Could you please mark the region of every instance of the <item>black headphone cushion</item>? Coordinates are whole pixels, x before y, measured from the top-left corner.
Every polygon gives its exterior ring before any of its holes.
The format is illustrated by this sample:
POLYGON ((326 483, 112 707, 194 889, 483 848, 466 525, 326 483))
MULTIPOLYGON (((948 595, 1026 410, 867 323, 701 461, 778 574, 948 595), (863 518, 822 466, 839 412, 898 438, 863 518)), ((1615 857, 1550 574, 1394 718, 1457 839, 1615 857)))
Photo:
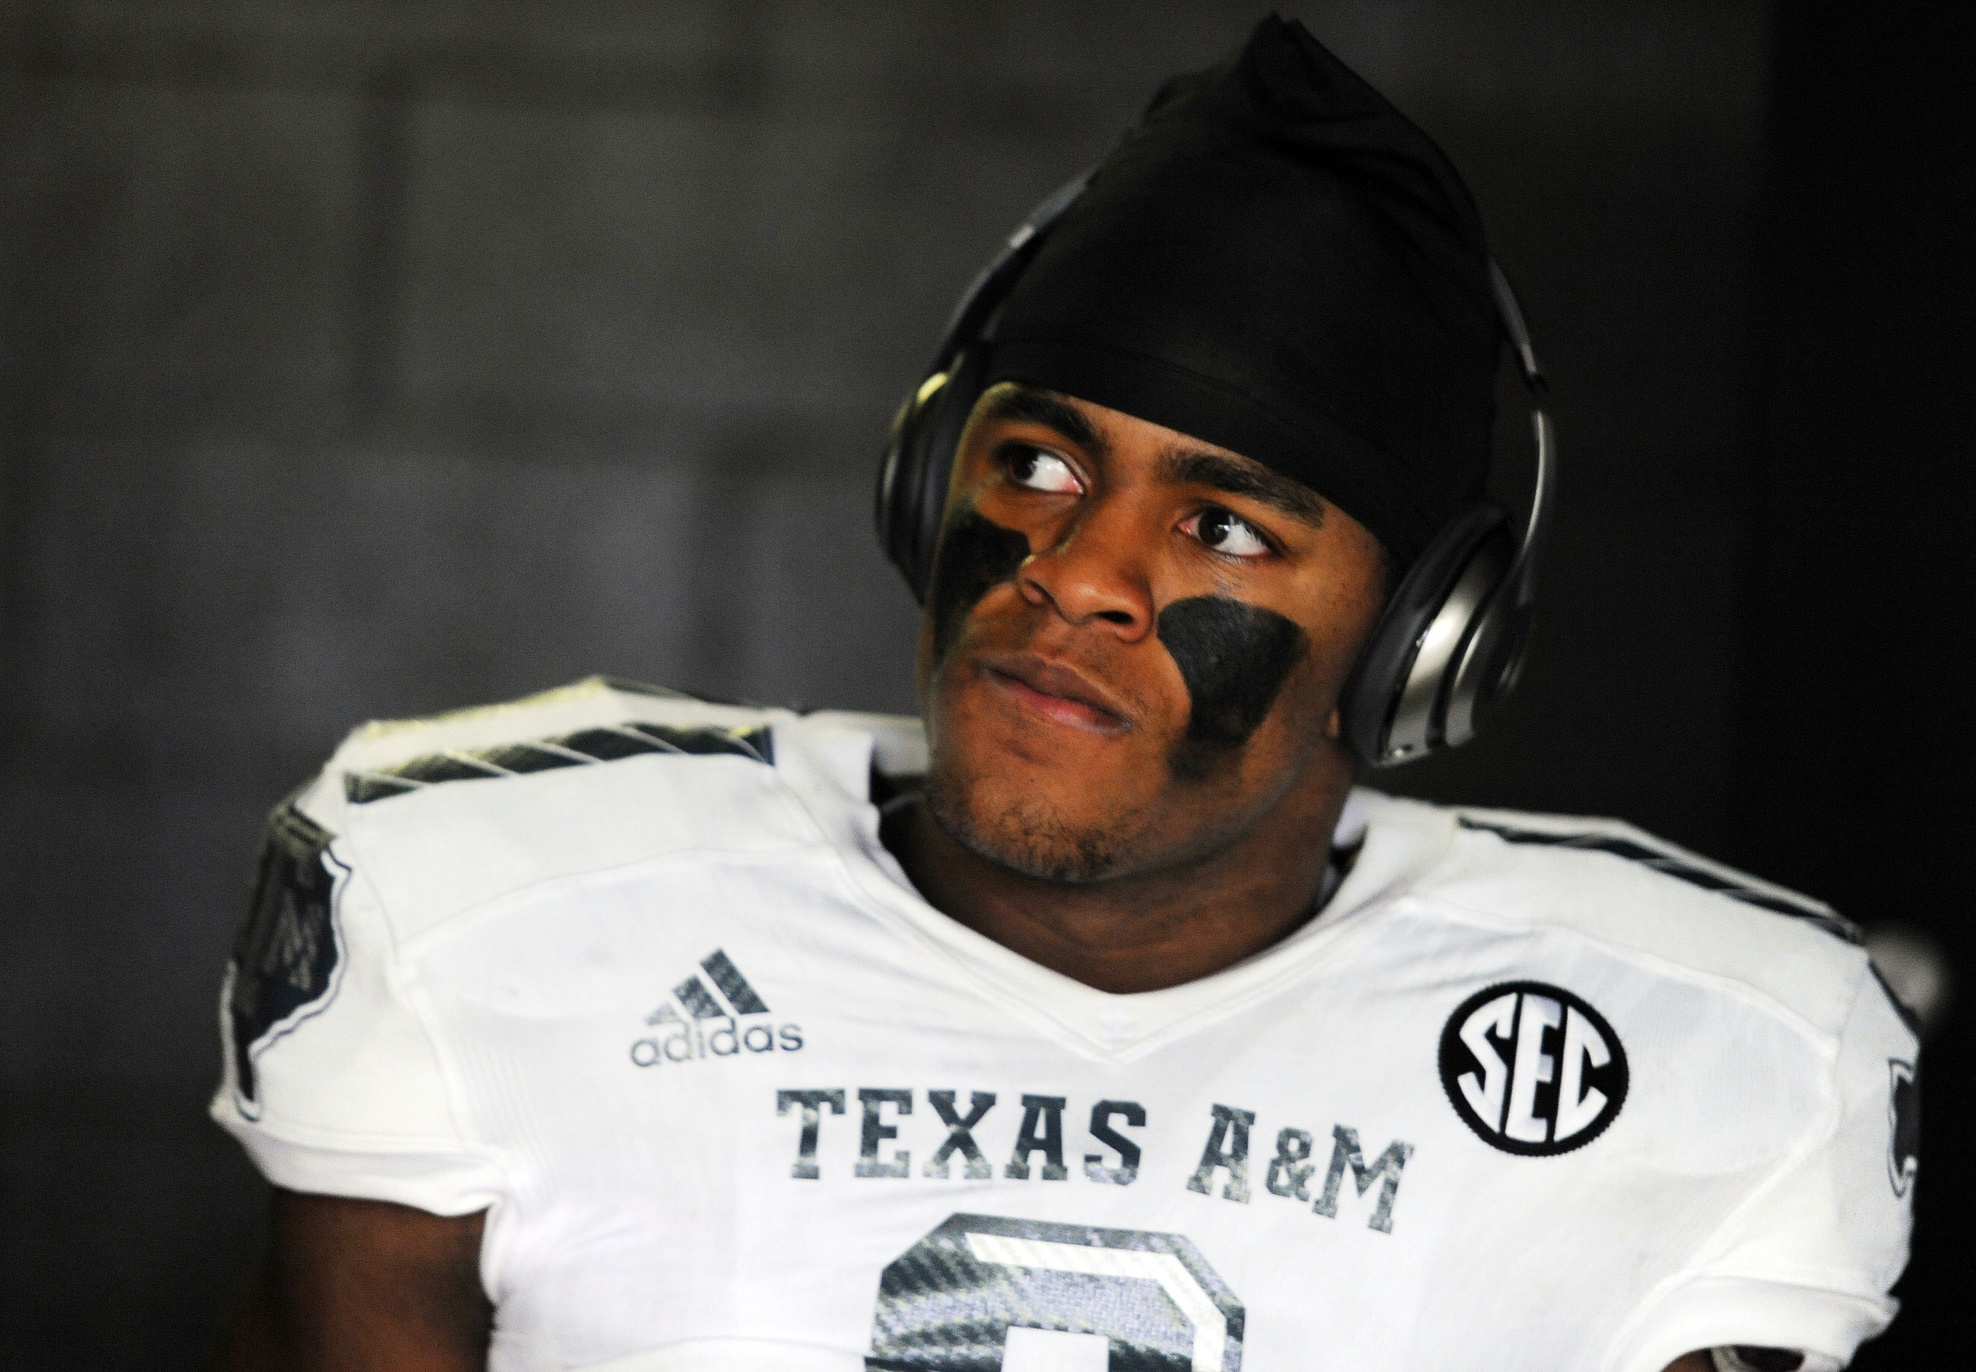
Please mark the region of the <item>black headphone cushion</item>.
POLYGON ((925 417, 929 395, 925 382, 902 402, 892 421, 875 488, 875 526, 881 550, 918 594, 919 581, 914 564, 911 537, 920 494, 916 487, 923 474, 924 467, 909 456, 923 446, 925 417))
POLYGON ((916 597, 923 602, 928 591, 955 454, 978 395, 986 364, 986 348, 978 345, 964 350, 939 385, 929 385, 940 376, 930 377, 900 411, 880 480, 880 535, 887 554, 904 575, 916 597))

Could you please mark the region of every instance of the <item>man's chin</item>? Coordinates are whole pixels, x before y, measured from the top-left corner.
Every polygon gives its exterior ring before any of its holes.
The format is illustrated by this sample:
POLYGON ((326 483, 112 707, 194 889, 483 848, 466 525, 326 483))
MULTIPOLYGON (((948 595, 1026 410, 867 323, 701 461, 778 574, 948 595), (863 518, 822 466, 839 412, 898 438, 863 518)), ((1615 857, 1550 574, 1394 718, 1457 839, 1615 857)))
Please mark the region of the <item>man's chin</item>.
POLYGON ((925 795, 931 815, 947 834, 985 861, 1034 880, 1066 884, 1091 884, 1116 876, 1126 857, 1122 825, 1115 821, 1078 825, 1044 800, 1035 796, 986 798, 985 788, 937 776, 930 778, 925 795))

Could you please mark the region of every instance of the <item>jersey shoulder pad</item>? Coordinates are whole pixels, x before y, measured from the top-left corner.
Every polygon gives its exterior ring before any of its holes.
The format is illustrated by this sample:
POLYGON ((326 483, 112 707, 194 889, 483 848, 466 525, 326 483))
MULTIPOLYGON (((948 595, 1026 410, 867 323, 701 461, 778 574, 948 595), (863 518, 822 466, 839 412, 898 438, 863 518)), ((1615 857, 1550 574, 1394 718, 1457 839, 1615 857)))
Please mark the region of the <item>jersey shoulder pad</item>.
POLYGON ((1811 925, 1848 944, 1861 942, 1858 928, 1821 901, 1765 881, 1672 844, 1624 822, 1612 819, 1464 808, 1456 810, 1456 824, 1467 833, 1532 850, 1545 850, 1557 854, 1598 854, 1628 862, 1667 881, 1811 925))
POLYGON ((709 700, 613 678, 595 677, 513 701, 410 720, 371 722, 352 732, 328 765, 346 805, 361 805, 451 782, 476 781, 608 762, 651 753, 729 754, 772 766, 774 759, 773 726, 790 712, 709 700))
POLYGON ((654 861, 752 862, 857 843, 874 822, 868 802, 875 753, 910 754, 913 731, 880 719, 896 737, 889 743, 870 717, 796 714, 792 711, 716 702, 595 678, 520 701, 423 720, 366 725, 351 735, 304 799, 303 812, 339 839, 338 852, 374 893, 398 941, 437 929, 458 913, 527 889, 548 906, 568 881, 654 861))
POLYGON ((728 753, 773 765, 775 725, 791 717, 788 711, 705 699, 601 675, 511 701, 414 718, 367 722, 348 734, 319 773, 288 802, 301 814, 337 835, 343 832, 354 810, 384 799, 427 790, 444 782, 483 780, 581 766, 649 753, 728 753))
POLYGON ((1452 904, 1521 925, 1572 931, 1645 957, 1664 969, 1743 983, 1829 1034, 1838 1032, 1868 965, 1858 929, 1826 904, 1683 849, 1618 820, 1459 807, 1450 812, 1458 835, 1434 879, 1432 894, 1452 904))

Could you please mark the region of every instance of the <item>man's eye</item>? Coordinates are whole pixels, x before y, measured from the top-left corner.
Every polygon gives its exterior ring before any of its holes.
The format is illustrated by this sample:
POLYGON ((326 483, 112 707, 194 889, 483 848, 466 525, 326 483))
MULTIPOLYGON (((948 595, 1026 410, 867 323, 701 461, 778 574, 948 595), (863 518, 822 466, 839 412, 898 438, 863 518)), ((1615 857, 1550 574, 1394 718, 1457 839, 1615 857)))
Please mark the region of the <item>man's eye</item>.
POLYGON ((1181 527, 1215 552, 1241 558, 1263 557, 1272 549, 1252 524, 1224 509, 1211 509, 1190 517, 1181 527))
POLYGON ((1051 493, 1076 493, 1082 489, 1075 473, 1064 459, 1044 450, 1023 445, 1011 445, 1003 452, 1003 463, 1010 479, 1015 485, 1028 489, 1051 493))

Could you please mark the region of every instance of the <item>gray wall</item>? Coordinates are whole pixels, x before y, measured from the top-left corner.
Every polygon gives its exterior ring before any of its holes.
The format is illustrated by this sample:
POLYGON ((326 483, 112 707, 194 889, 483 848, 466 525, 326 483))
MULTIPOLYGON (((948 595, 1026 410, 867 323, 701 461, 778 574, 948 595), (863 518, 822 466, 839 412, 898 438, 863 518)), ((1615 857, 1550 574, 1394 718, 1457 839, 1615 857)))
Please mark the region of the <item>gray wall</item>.
MULTIPOLYGON (((1234 3, 704 3, 0 2, 0 1170, 0 1363, 171 1367, 195 1359, 256 1242, 259 1187, 200 1111, 215 1070, 213 995, 265 812, 354 722, 512 695, 597 671, 765 700, 907 709, 913 606, 870 542, 867 489, 879 437, 962 284, 1033 201, 1103 152, 1163 75, 1221 54, 1259 14, 1234 3)), ((1731 834, 1739 447, 1766 68, 1763 10, 1741 0, 1401 0, 1300 6, 1311 26, 1442 139, 1470 177, 1552 372, 1568 467, 1539 655, 1505 726, 1461 757, 1393 777, 1403 787, 1499 804, 1617 813, 1707 850, 1731 834)))

